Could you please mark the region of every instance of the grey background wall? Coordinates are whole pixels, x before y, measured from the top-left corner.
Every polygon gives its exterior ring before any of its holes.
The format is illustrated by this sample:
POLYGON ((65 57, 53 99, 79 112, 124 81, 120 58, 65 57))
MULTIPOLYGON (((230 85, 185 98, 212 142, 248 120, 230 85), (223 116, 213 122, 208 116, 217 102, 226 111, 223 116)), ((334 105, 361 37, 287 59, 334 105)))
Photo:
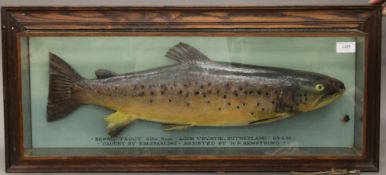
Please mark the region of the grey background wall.
MULTIPOLYGON (((235 6, 256 5, 260 6, 279 5, 366 5, 368 0, 322 0, 324 1, 316 0, 219 0, 215 1, 203 0, 196 0, 192 1, 188 0, 132 0, 130 1, 124 0, 49 0, 0 0, 0 6, 180 6, 203 6, 207 5, 214 6, 235 6)), ((386 112, 386 108, 381 108, 381 136, 380 141, 381 143, 380 148, 381 152, 380 169, 380 173, 362 173, 369 175, 386 175, 386 120, 385 116, 386 112)), ((4 133, 3 100, 0 100, 0 175, 5 174, 4 151, 4 133)), ((382 75, 386 75, 386 17, 383 17, 382 42, 382 75)), ((383 107, 386 103, 386 76, 382 76, 382 83, 381 104, 383 107)), ((287 173, 242 173, 245 174, 278 175, 289 174, 287 173)), ((0 77, 0 92, 2 92, 2 74, 0 77)), ((2 93, 0 93, 0 99, 2 99, 2 93)), ((240 173, 228 173, 231 174, 242 174, 240 173)), ((2 50, 0 50, 0 59, 2 54, 1 55, 2 50)), ((214 174, 212 173, 201 173, 204 174, 214 174)), ((55 175, 60 173, 51 173, 55 175)), ((152 174, 159 174, 157 173, 149 173, 152 174)), ((86 173, 87 175, 92 173, 86 173)), ((122 172, 117 174, 123 174, 122 172)))

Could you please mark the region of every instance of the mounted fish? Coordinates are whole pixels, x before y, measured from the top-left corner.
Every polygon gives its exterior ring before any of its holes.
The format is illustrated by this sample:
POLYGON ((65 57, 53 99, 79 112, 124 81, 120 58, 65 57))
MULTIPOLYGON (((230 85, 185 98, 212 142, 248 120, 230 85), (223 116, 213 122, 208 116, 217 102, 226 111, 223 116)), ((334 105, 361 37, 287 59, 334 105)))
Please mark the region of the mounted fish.
POLYGON ((168 124, 173 124, 167 130, 181 129, 196 126, 245 126, 266 123, 286 118, 295 114, 311 111, 327 105, 342 95, 345 90, 344 84, 340 81, 331 77, 315 73, 303 71, 270 67, 212 61, 201 52, 185 43, 179 43, 167 52, 166 57, 176 60, 178 64, 149 70, 130 73, 120 75, 110 71, 104 70, 96 71, 97 79, 85 79, 81 76, 69 65, 57 56, 50 52, 50 78, 47 111, 47 121, 53 121, 64 117, 77 108, 80 104, 93 104, 105 107, 117 111, 105 118, 109 136, 115 136, 130 123, 136 120, 143 120, 168 124))

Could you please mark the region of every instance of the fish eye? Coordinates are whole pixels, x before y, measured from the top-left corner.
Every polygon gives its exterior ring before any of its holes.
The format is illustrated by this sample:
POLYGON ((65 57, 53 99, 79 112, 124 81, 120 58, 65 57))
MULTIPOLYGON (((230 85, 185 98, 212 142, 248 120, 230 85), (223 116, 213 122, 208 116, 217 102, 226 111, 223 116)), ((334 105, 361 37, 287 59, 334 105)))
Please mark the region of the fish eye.
POLYGON ((316 84, 315 86, 315 90, 319 92, 323 91, 325 89, 324 85, 319 83, 320 84, 316 84))

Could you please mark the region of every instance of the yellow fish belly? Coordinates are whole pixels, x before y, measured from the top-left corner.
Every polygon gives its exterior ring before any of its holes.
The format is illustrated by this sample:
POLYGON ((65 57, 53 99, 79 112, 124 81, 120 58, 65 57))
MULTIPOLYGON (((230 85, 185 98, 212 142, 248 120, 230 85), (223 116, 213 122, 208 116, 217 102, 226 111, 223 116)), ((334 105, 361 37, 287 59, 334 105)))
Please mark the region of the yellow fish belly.
POLYGON ((143 120, 170 124, 196 126, 238 126, 247 125, 260 120, 265 120, 288 115, 286 114, 271 113, 273 106, 270 100, 263 98, 257 102, 255 97, 231 98, 222 96, 220 99, 217 95, 207 96, 204 98, 201 96, 194 96, 190 97, 170 95, 171 96, 163 96, 124 97, 110 97, 100 98, 96 104, 113 109, 127 115, 130 120, 140 119, 143 120))

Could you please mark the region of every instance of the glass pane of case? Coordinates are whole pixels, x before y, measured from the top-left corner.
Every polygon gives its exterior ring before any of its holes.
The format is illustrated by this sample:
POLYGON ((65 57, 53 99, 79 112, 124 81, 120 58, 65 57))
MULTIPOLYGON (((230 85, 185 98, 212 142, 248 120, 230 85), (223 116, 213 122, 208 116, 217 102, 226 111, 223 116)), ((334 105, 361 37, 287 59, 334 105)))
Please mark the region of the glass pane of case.
POLYGON ((159 155, 278 156, 357 156, 362 154, 363 109, 365 50, 365 36, 294 36, 280 37, 272 36, 96 36, 33 36, 21 38, 21 50, 25 156, 66 156, 129 155, 150 156, 159 155))

